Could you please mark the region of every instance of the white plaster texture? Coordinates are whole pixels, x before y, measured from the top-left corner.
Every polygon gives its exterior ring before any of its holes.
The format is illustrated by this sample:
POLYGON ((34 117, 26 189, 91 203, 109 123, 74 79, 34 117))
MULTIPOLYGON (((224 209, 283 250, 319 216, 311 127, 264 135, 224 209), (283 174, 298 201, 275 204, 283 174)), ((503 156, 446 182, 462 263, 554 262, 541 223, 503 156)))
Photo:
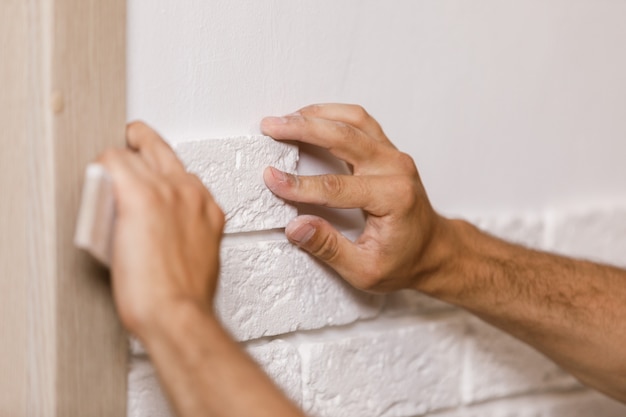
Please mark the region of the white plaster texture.
POLYGON ((534 392, 569 389, 580 386, 576 380, 540 353, 505 333, 475 318, 468 318, 468 338, 466 350, 464 385, 464 402, 470 403, 534 392))
POLYGON ((623 417, 626 413, 626 406, 597 393, 581 390, 575 390, 565 393, 545 394, 513 398, 509 398, 505 400, 493 401, 478 405, 463 408, 459 410, 428 414, 428 417, 560 417, 623 417))
POLYGON ((133 357, 131 360, 128 381, 128 392, 127 417, 174 417, 174 416, 158 381, 154 367, 146 357, 133 357))
MULTIPOLYGON (((285 394, 291 400, 300 407, 302 399, 300 361, 297 350, 288 343, 276 340, 263 345, 246 347, 247 352, 259 365, 285 394)), ((131 362, 128 382, 129 386, 127 417, 174 417, 163 392, 154 367, 146 356, 137 356, 132 358, 131 362)))
POLYGON ((288 222, 298 214, 296 208, 277 197, 265 186, 262 176, 265 168, 270 165, 286 172, 295 173, 298 159, 298 149, 296 145, 276 141, 264 136, 251 136, 184 142, 174 144, 174 149, 189 171, 197 175, 211 192, 225 213, 226 219, 225 233, 256 231, 285 227, 288 222))
POLYGON ((304 410, 310 415, 318 417, 334 416, 357 417, 367 416, 388 417, 413 416, 437 409, 456 406, 460 403, 460 374, 458 366, 461 362, 463 329, 459 322, 423 322, 408 323, 400 320, 394 327, 343 339, 300 345, 299 350, 302 357, 304 410))
POLYGON ((331 270, 288 242, 268 241, 222 248, 222 271, 216 299, 216 309, 224 324, 238 340, 244 340, 287 333, 299 330, 308 330, 350 323, 357 320, 372 318, 378 315, 382 305, 382 297, 355 290, 331 270))
POLYGON ((274 381, 290 400, 301 407, 302 405, 302 385, 300 357, 296 348, 292 345, 286 342, 279 340, 275 340, 266 344, 245 348, 250 355, 264 370, 274 381))
POLYGON ((436 208, 454 214, 533 210, 563 201, 572 202, 625 195, 626 164, 622 163, 626 150, 624 114, 626 106, 626 57, 624 50, 626 2, 605 0, 500 1, 496 0, 399 0, 395 1, 329 0, 270 0, 266 1, 222 0, 184 2, 173 0, 129 0, 128 49, 128 118, 140 118, 153 124, 170 140, 258 134, 261 117, 292 112, 306 104, 318 102, 346 102, 363 104, 380 122, 397 147, 415 157, 436 208))
POLYGON ((579 257, 607 263, 626 268, 626 206, 615 206, 613 207, 603 207, 589 208, 584 210, 553 212, 552 217, 554 222, 550 238, 553 250, 571 256, 579 257))

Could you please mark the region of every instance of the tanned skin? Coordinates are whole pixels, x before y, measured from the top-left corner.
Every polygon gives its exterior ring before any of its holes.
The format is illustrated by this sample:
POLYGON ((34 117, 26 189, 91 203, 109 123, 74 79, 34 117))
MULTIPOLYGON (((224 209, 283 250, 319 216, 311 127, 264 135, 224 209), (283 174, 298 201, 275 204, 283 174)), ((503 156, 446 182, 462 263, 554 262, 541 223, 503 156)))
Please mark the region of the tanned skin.
MULTIPOLYGON (((268 167, 264 174, 265 183, 276 195, 289 201, 341 208, 361 208, 366 215, 366 225, 360 237, 352 243, 323 219, 312 216, 298 216, 285 228, 288 240, 328 264, 357 289, 381 293, 410 288, 459 306, 538 349, 589 386, 626 403, 626 324, 626 270, 536 251, 514 245, 481 232, 467 222, 442 217, 432 208, 412 158, 396 149, 375 120, 361 106, 338 104, 311 105, 287 116, 263 119, 262 132, 278 140, 293 140, 322 147, 351 166, 352 175, 295 176, 268 167)), ((188 173, 164 140, 148 126, 138 121, 127 126, 127 148, 107 150, 99 159, 113 177, 118 213, 113 250, 112 279, 117 310, 124 326, 141 340, 146 347, 175 412, 181 417, 200 416, 292 417, 304 415, 275 386, 223 328, 214 313, 213 300, 219 272, 219 249, 225 216, 198 178, 188 173)))

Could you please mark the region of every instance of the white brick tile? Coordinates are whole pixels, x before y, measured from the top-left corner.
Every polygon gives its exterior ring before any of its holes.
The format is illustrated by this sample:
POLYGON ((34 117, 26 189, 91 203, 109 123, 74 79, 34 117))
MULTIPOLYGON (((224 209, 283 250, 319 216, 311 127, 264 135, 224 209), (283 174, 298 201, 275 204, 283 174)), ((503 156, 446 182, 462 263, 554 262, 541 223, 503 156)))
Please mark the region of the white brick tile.
MULTIPOLYGON (((158 380, 155 368, 147 357, 133 357, 131 363, 129 376, 128 401, 128 417, 175 417, 171 411, 158 380)), ((246 348, 248 353, 274 381, 290 399, 299 406, 301 406, 302 391, 301 386, 300 360, 297 350, 291 345, 282 341, 274 341, 264 345, 246 348)))
MULTIPOLYGON (((284 241, 269 241, 223 247, 220 281, 215 301, 217 313, 225 326, 237 340, 242 341, 287 333, 297 330, 319 329, 327 326, 347 324, 358 320, 376 317, 382 308, 383 296, 370 294, 354 289, 331 270, 288 242, 284 241)), ((135 355, 145 354, 145 350, 138 340, 130 337, 131 352, 135 355)))
POLYGON ((552 216, 554 220, 552 240, 553 244, 553 250, 572 256, 580 257, 613 264, 624 267, 626 263, 626 208, 615 207, 608 209, 599 208, 576 212, 553 212, 552 216))
POLYGON ((295 172, 298 158, 297 146, 276 141, 264 136, 253 136, 222 139, 216 139, 176 143, 174 149, 189 171, 196 174, 213 194, 216 200, 225 212, 227 220, 225 233, 264 230, 285 227, 288 222, 297 215, 296 209, 271 193, 264 184, 262 177, 263 170, 270 165, 287 172, 295 172))
POLYGON ((464 395, 467 402, 476 402, 518 394, 541 391, 577 387, 578 382, 552 362, 527 345, 475 318, 470 318, 468 322, 469 329, 466 361, 464 395))
POLYGON ((382 303, 382 297, 362 292, 354 289, 328 268, 316 261, 309 255, 287 242, 276 241, 255 243, 222 248, 222 272, 216 300, 217 310, 225 325, 238 340, 247 340, 264 336, 282 334, 297 330, 316 329, 331 325, 345 324, 360 319, 375 317, 379 313, 382 303))
POLYGON ((299 347, 302 358, 304 401, 305 412, 318 417, 333 416, 360 417, 364 416, 379 417, 410 416, 441 408, 454 406, 460 403, 460 368, 463 327, 460 322, 418 322, 408 323, 404 320, 391 327, 358 336, 333 341, 305 344, 299 347))
POLYGON ((131 361, 128 379, 128 392, 127 417, 174 417, 158 381, 154 367, 146 357, 134 357, 131 361))
POLYGON ((534 248, 542 248, 545 244, 545 220, 540 216, 530 214, 508 215, 501 215, 477 218, 472 221, 476 226, 490 234, 511 242, 534 248))
POLYGON ((301 407, 302 403, 301 365, 299 353, 294 346, 284 341, 276 340, 264 345, 246 348, 248 352, 255 360, 293 402, 301 407))
POLYGON ((594 392, 578 390, 572 392, 555 394, 545 394, 513 398, 508 398, 501 400, 473 406, 453 411, 428 414, 428 417, 623 417, 626 413, 626 406, 594 392))

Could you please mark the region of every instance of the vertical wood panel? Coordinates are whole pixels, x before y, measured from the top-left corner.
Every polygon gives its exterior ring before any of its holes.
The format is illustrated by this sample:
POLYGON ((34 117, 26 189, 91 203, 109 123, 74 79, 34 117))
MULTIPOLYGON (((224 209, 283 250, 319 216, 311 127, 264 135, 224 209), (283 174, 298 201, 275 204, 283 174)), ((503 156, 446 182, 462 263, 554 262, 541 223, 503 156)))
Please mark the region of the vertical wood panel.
POLYGON ((0 298, 0 416, 122 416, 126 414, 126 376, 127 350, 125 336, 116 318, 105 273, 72 245, 83 170, 86 164, 105 147, 123 144, 125 113, 125 0, 4 0, 0 7, 0 85, 2 89, 0 96, 0 298))

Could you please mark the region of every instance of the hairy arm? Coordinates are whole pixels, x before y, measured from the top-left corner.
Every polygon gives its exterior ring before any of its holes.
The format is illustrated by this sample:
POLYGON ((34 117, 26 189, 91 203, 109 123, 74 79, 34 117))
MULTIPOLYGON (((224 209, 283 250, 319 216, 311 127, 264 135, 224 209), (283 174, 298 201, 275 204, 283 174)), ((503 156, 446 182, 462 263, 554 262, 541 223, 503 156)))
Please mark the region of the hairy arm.
POLYGON ((626 311, 626 271, 613 267, 532 250, 505 242, 481 232, 465 222, 451 222, 460 250, 454 261, 456 273, 447 279, 431 278, 417 284, 416 289, 464 308, 541 351, 575 376, 582 382, 626 403, 626 358, 623 347, 626 343, 626 327, 623 322, 626 311))
POLYGON ((113 291, 118 312, 124 326, 141 340, 157 370, 161 383, 177 415, 181 417, 202 416, 222 417, 231 416, 271 416, 302 417, 302 413, 288 401, 256 364, 244 353, 216 319, 212 305, 219 271, 219 249, 224 223, 224 215, 200 180, 187 172, 170 147, 151 128, 141 123, 132 123, 127 130, 128 149, 109 149, 98 159, 112 175, 117 205, 117 218, 113 244, 112 271, 113 291))
POLYGON ((285 117, 264 119, 261 130, 278 140, 296 140, 325 148, 352 168, 353 175, 292 176, 270 168, 265 173, 266 184, 278 196, 293 201, 342 208, 361 208, 366 215, 366 226, 360 237, 354 242, 349 241, 324 220, 313 216, 302 216, 293 220, 286 229, 287 238, 328 264, 357 288, 379 292, 412 288, 466 309, 490 323, 528 343, 551 358, 583 382, 619 400, 626 402, 626 355, 623 351, 626 341, 626 272, 620 269, 531 250, 505 242, 482 232, 465 222, 443 218, 431 206, 412 159, 395 148, 376 121, 361 106, 334 104, 308 106, 285 117))
POLYGON ((289 417, 301 417, 305 416, 294 405, 289 402, 273 383, 228 334, 210 312, 204 311, 196 305, 185 303, 159 315, 158 324, 150 331, 140 336, 143 341, 158 372, 159 377, 178 416, 211 416, 220 417, 243 416, 266 417, 284 416, 289 417))

